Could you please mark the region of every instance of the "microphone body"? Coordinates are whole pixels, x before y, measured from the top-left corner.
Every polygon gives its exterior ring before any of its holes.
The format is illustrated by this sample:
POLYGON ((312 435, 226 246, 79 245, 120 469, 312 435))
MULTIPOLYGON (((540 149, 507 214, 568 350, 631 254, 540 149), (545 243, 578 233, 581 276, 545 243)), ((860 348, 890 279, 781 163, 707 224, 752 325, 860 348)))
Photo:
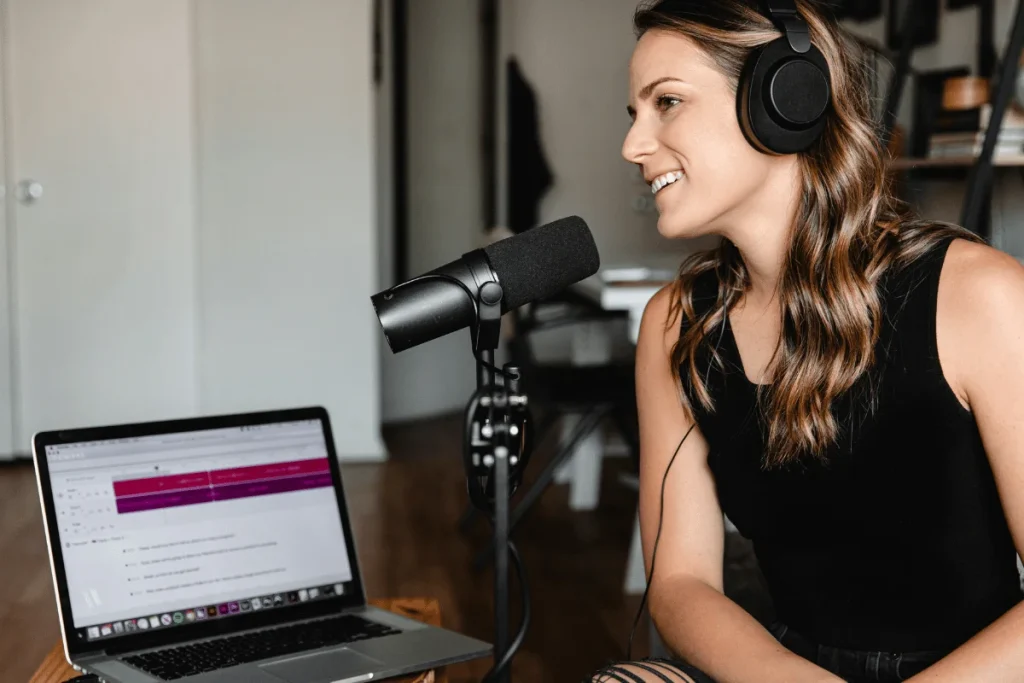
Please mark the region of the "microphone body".
POLYGON ((403 284, 400 291, 387 290, 371 297, 373 304, 391 350, 396 353, 470 326, 476 318, 476 293, 485 283, 497 281, 482 249, 477 249, 429 273, 449 276, 463 283, 474 296, 471 300, 465 291, 450 281, 438 278, 415 279, 403 284))
POLYGON ((525 304, 555 295, 569 286, 596 273, 600 266, 600 259, 591 233, 583 220, 574 216, 537 227, 465 254, 460 258, 425 274, 373 295, 371 300, 392 352, 396 353, 472 325, 477 321, 482 303, 492 310, 499 304, 501 315, 525 304), (500 297, 500 301, 494 300, 495 291, 500 297))

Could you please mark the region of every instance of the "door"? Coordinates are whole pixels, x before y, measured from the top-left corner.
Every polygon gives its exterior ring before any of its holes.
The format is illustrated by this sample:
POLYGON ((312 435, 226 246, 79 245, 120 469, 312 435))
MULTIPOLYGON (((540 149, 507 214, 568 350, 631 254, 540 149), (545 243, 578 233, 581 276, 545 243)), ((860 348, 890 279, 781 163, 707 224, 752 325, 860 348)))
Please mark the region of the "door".
MULTIPOLYGON (((0 460, 10 460, 14 454, 13 442, 12 405, 14 394, 11 368, 11 325, 12 315, 10 305, 10 278, 7 223, 7 215, 9 208, 6 189, 4 164, 0 163, 0 460)), ((0 159, 6 159, 5 142, 4 138, 3 69, 0 67, 0 159)), ((2 33, 0 33, 0 55, 3 55, 4 42, 2 33)), ((0 25, 3 21, 3 15, 0 11, 0 25)))
POLYGON ((0 0, 4 3, 5 83, 8 124, 7 172, 11 220, 15 388, 14 415, 15 447, 26 451, 35 430, 178 416, 193 413, 196 403, 193 99, 190 0, 0 0))

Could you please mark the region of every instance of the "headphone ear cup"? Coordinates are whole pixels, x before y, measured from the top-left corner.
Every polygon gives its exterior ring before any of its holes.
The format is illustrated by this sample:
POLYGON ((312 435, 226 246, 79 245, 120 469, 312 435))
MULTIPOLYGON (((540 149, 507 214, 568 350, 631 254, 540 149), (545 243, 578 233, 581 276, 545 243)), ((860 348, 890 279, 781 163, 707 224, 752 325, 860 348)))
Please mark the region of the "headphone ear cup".
POLYGON ((741 129, 752 146, 765 153, 788 154, 804 151, 816 142, 824 128, 831 102, 831 81, 827 63, 820 51, 812 45, 808 52, 802 54, 794 52, 784 37, 752 51, 744 66, 737 91, 737 113, 741 129))

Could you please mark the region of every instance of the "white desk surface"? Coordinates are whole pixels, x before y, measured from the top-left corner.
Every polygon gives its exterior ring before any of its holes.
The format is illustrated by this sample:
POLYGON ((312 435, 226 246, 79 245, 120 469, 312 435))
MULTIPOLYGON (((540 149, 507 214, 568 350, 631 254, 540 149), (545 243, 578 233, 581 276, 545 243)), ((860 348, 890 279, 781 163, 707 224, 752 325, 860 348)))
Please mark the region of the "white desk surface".
POLYGON ((668 282, 666 281, 618 283, 608 283, 602 280, 600 274, 596 274, 581 281, 573 286, 575 290, 606 310, 631 310, 639 307, 642 311, 651 297, 668 282))
POLYGON ((573 290, 592 301, 605 310, 627 311, 629 319, 629 333, 631 340, 635 343, 638 337, 640 323, 645 307, 650 300, 668 281, 664 280, 629 282, 606 282, 599 273, 585 279, 572 286, 573 290))

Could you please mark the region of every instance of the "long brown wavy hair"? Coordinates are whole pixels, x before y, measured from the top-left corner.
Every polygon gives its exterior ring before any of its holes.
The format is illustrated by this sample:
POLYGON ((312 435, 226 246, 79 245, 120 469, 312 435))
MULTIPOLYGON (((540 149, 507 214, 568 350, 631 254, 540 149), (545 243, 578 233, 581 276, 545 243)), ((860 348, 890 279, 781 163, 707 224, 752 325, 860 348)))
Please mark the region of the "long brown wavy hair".
MULTIPOLYGON (((757 399, 767 426, 763 462, 766 467, 784 464, 805 455, 823 458, 829 445, 837 441, 842 427, 833 412, 833 402, 873 367, 875 347, 883 320, 883 303, 879 285, 882 274, 909 265, 943 239, 953 236, 984 243, 981 238, 962 227, 918 218, 892 192, 888 170, 889 154, 881 148, 881 124, 872 117, 869 67, 861 45, 815 2, 797 0, 796 5, 809 27, 812 42, 822 52, 830 68, 833 98, 824 133, 811 149, 798 155, 803 194, 777 290, 782 314, 782 335, 770 362, 770 383, 758 384, 757 399)), ((706 412, 714 412, 714 404, 696 361, 701 348, 711 349, 705 338, 717 327, 751 284, 739 250, 724 237, 718 247, 692 254, 679 268, 668 325, 674 325, 680 311, 689 323, 672 350, 672 367, 678 382, 685 367, 687 381, 706 412), (712 269, 718 273, 717 303, 699 316, 694 310, 693 286, 698 277, 712 269)), ((653 28, 685 35, 703 50, 735 88, 749 51, 782 35, 754 5, 755 0, 664 0, 639 6, 633 19, 637 38, 653 28)), ((680 392, 685 409, 693 417, 693 407, 686 391, 680 392)), ((711 351, 713 360, 724 369, 718 349, 711 351)))

